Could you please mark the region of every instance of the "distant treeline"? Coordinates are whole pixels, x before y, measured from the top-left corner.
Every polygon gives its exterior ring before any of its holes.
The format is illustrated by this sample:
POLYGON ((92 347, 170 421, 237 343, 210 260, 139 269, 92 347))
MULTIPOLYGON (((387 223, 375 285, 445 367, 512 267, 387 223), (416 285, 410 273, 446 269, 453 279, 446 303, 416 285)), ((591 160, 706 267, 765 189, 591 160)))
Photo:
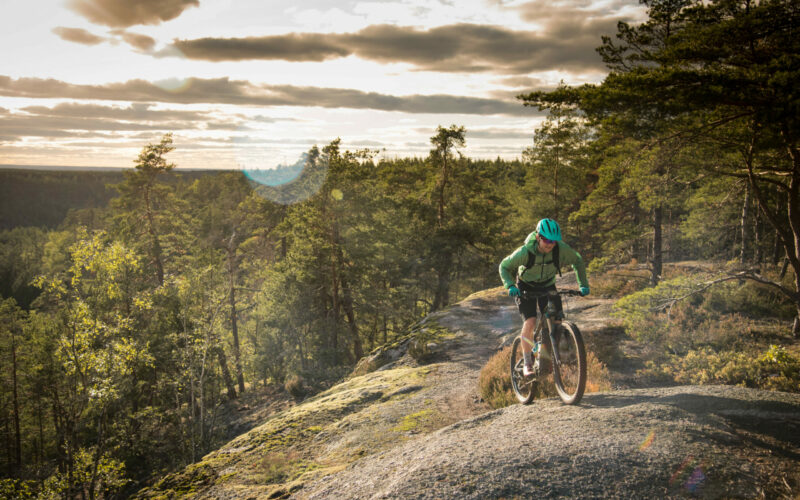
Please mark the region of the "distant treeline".
MULTIPOLYGON (((71 210, 75 210, 104 207, 117 193, 112 186, 123 181, 123 170, 91 169, 82 170, 66 169, 44 170, 46 169, 0 168, 0 230, 11 229, 17 227, 39 227, 52 229, 59 226, 71 210)), ((214 173, 214 171, 185 171, 180 176, 190 179, 214 173)))

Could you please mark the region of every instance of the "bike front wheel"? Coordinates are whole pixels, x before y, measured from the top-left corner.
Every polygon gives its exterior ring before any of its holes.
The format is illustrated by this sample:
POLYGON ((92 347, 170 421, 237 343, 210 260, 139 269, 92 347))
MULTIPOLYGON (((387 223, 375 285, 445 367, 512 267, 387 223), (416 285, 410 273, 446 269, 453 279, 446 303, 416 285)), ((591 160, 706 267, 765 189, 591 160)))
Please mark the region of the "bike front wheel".
POLYGON ((586 353, 582 336, 577 326, 570 322, 564 321, 555 337, 555 346, 558 356, 558 363, 553 362, 553 374, 555 385, 560 397, 565 404, 577 404, 581 399, 585 390, 587 375, 586 353))
POLYGON ((523 404, 530 404, 534 398, 536 382, 536 377, 525 377, 523 374, 524 361, 521 338, 517 337, 513 342, 510 359, 510 373, 513 390, 519 402, 523 404))

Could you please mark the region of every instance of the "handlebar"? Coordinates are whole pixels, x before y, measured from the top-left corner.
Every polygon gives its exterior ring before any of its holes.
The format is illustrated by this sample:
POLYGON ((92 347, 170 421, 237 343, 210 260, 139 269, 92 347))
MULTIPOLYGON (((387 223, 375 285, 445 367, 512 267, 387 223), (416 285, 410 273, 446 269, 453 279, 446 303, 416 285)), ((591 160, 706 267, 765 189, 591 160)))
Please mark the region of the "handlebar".
POLYGON ((540 293, 534 293, 529 291, 521 290, 520 291, 523 297, 531 299, 532 298, 538 298, 548 296, 576 296, 580 297, 583 296, 579 290, 567 289, 555 291, 551 290, 540 293))

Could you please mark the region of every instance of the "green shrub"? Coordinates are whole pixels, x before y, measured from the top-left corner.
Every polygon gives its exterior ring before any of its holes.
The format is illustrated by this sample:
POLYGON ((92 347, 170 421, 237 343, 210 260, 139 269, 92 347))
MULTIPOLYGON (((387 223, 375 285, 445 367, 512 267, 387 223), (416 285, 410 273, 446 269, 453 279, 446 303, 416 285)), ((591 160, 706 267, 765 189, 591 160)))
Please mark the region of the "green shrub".
POLYGON ((774 289, 765 287, 751 281, 747 280, 741 282, 735 281, 720 283, 709 289, 704 295, 703 308, 723 314, 737 313, 751 318, 770 317, 779 317, 788 321, 797 313, 793 303, 786 297, 774 289))
POLYGON ((35 492, 37 488, 37 484, 36 481, 26 480, 19 480, 7 478, 0 479, 0 498, 14 499, 23 500, 36 498, 35 492))
POLYGON ((644 343, 663 343, 670 326, 672 310, 676 305, 683 305, 674 301, 676 298, 683 297, 690 293, 693 289, 693 282, 685 277, 679 277, 674 279, 663 281, 656 287, 648 288, 626 296, 615 303, 613 315, 621 319, 625 328, 629 335, 644 343))
POLYGON ((760 355, 756 352, 738 352, 729 350, 718 352, 709 347, 689 351, 685 356, 672 355, 660 363, 650 361, 640 373, 653 379, 674 381, 681 384, 715 384, 738 385, 749 387, 790 392, 800 392, 800 358, 794 357, 781 347, 772 345, 760 355))

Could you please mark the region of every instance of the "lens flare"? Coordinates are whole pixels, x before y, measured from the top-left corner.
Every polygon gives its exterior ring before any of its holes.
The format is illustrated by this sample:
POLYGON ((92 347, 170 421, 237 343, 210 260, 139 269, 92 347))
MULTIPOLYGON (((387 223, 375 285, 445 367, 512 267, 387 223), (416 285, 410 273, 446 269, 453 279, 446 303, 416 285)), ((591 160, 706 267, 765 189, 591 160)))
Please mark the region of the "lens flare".
POLYGON ((671 477, 669 481, 670 485, 671 485, 683 474, 684 470, 693 465, 694 460, 694 456, 690 456, 685 459, 671 477))
POLYGON ((192 79, 182 78, 171 78, 169 79, 161 80, 154 82, 155 85, 165 91, 172 93, 181 93, 187 91, 191 87, 192 83, 192 79))
POLYGON ((707 478, 704 472, 705 466, 705 461, 697 462, 694 456, 690 455, 681 464, 671 477, 669 481, 670 486, 673 486, 676 482, 683 481, 683 487, 691 493, 695 493, 700 489, 707 478), (682 480, 690 469, 691 471, 685 481, 682 480))
POLYGON ((643 451, 650 447, 653 443, 655 439, 655 431, 654 429, 650 431, 650 432, 646 437, 639 447, 639 451, 643 451))
POLYGON ((257 194, 273 202, 285 205, 301 202, 311 197, 319 191, 327 175, 327 161, 319 156, 312 156, 304 152, 299 160, 293 165, 279 165, 274 168, 264 169, 242 168, 243 173, 250 182, 257 194))
POLYGON ((704 475, 703 470, 702 463, 700 466, 696 467, 691 475, 684 485, 689 492, 694 493, 701 487, 706 478, 705 473, 704 475))

